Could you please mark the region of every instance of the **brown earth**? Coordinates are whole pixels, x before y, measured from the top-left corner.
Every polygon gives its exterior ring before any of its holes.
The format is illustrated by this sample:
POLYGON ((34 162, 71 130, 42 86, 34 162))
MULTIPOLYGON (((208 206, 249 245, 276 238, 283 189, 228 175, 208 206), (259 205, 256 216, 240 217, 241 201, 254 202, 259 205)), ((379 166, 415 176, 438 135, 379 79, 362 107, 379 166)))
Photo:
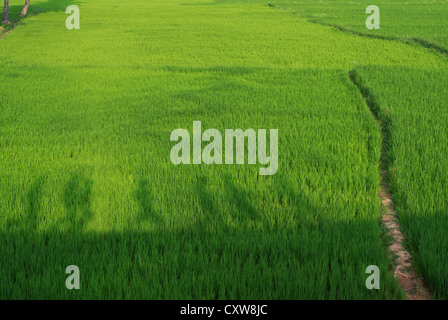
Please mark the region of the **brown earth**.
POLYGON ((391 238, 392 239, 389 246, 389 252, 394 261, 394 275, 406 296, 406 300, 430 300, 431 298, 429 292, 421 278, 419 278, 415 271, 412 256, 404 246, 405 237, 402 232, 390 193, 388 191, 388 187, 384 180, 387 174, 385 170, 383 172, 383 182, 381 186, 381 190, 379 194, 385 212, 382 216, 382 222, 391 238))

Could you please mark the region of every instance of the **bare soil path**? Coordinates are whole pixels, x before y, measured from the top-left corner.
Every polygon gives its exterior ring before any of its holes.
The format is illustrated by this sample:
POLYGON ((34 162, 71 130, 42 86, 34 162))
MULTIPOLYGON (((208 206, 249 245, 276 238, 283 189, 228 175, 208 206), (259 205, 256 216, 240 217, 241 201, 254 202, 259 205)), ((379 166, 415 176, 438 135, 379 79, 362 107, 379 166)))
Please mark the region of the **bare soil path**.
POLYGON ((383 208, 382 222, 391 240, 389 244, 389 252, 394 261, 394 274, 402 289, 406 296, 406 300, 430 300, 431 297, 423 281, 418 276, 415 271, 412 256, 404 246, 405 238, 401 230, 400 224, 394 206, 391 194, 390 195, 387 180, 387 170, 382 169, 381 185, 379 195, 381 199, 381 203, 383 208))
MULTIPOLYGON (((395 208, 392 195, 389 191, 388 158, 388 142, 390 135, 388 124, 380 120, 376 110, 380 110, 375 101, 368 87, 365 86, 354 69, 349 74, 350 79, 359 90, 372 114, 374 118, 381 130, 381 140, 380 177, 380 183, 379 196, 381 200, 381 209, 382 215, 381 220, 386 232, 390 239, 389 248, 389 253, 391 258, 394 262, 394 275, 405 295, 405 300, 430 300, 431 296, 427 287, 421 278, 417 274, 413 262, 412 256, 405 246, 405 237, 401 230, 402 230, 395 208)), ((387 119, 387 115, 381 118, 387 119)))

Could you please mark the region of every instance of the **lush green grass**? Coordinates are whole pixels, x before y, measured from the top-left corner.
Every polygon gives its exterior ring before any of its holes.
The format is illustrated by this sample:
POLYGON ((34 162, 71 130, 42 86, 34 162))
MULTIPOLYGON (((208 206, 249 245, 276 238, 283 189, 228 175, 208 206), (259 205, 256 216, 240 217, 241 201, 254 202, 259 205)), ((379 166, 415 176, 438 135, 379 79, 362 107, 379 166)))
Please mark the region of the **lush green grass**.
POLYGON ((374 2, 367 0, 349 1, 351 0, 324 0, 320 1, 310 0, 272 0, 270 3, 284 9, 290 10, 302 16, 308 17, 313 21, 334 25, 366 35, 371 35, 407 41, 413 40, 428 46, 435 46, 443 49, 448 50, 448 0, 379 0, 374 2), (380 8, 380 29, 368 30, 365 25, 366 18, 370 15, 365 13, 367 7, 373 4, 380 8))
MULTIPOLYGON (((448 171, 446 163, 448 152, 448 138, 446 126, 448 118, 448 101, 447 88, 448 70, 442 66, 435 71, 417 67, 410 68, 382 67, 357 67, 356 72, 361 85, 366 88, 377 114, 387 129, 388 158, 386 160, 389 170, 390 181, 399 214, 416 260, 418 270, 428 283, 436 297, 448 299, 448 226, 447 183, 448 171)), ((372 2, 339 0, 315 2, 310 0, 300 1, 279 0, 271 2, 279 7, 321 23, 334 25, 356 33, 406 41, 413 40, 421 45, 436 49, 444 54, 448 53, 448 1, 443 0, 431 1, 380 1, 374 3, 381 9, 381 30, 367 30, 364 25, 366 16, 365 9, 372 2)))
POLYGON ((1 298, 268 298, 308 299, 343 298, 375 299, 402 297, 392 275, 379 224, 378 173, 381 140, 380 131, 348 73, 354 66, 403 69, 417 67, 433 73, 447 61, 418 46, 345 34, 267 6, 263 1, 242 4, 210 1, 152 1, 96 0, 81 3, 81 31, 67 31, 65 25, 64 0, 54 4, 35 0, 33 10, 44 8, 48 11, 32 17, 0 41, 0 151, 0 243, 0 266, 1 298), (170 132, 177 128, 191 129, 193 120, 201 120, 203 128, 279 129, 279 172, 273 176, 259 176, 258 165, 174 166, 170 161, 170 132), (81 268, 81 291, 65 290, 65 267, 73 263, 81 268), (365 289, 365 268, 373 263, 381 269, 381 291, 365 289))

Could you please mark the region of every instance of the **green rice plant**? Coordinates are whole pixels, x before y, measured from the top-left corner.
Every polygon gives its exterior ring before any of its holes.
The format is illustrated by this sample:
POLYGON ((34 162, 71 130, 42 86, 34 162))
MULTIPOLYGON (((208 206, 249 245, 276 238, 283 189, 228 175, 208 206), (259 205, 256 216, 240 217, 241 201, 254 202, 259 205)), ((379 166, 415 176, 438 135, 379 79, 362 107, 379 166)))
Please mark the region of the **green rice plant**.
POLYGON ((448 53, 448 23, 446 17, 448 13, 448 0, 399 0, 389 1, 379 0, 374 2, 366 0, 357 1, 341 0, 327 0, 323 1, 303 0, 271 0, 273 6, 287 10, 316 22, 336 26, 345 31, 353 32, 360 35, 376 37, 387 39, 395 39, 407 42, 416 42, 426 47, 433 48, 446 54, 448 53), (374 3, 380 10, 380 29, 366 29, 365 22, 367 17, 366 8, 374 3))
POLYGON ((188 1, 98 0, 81 2, 81 30, 66 30, 64 8, 72 1, 33 1, 30 10, 43 11, 25 21, 0 41, 0 213, 0 283, 0 298, 61 299, 350 299, 388 299, 403 298, 393 276, 387 253, 382 245, 378 197, 381 132, 348 72, 359 65, 374 68, 419 68, 428 72, 446 66, 446 60, 422 47, 341 33, 257 2, 232 3, 203 0, 188 1), (173 165, 170 160, 170 133, 179 127, 191 131, 193 121, 201 120, 203 128, 230 129, 279 129, 279 170, 274 176, 259 176, 257 165, 173 165), (81 290, 66 290, 64 269, 73 263, 81 270, 81 290), (381 290, 366 290, 366 266, 374 264, 381 269, 381 290))

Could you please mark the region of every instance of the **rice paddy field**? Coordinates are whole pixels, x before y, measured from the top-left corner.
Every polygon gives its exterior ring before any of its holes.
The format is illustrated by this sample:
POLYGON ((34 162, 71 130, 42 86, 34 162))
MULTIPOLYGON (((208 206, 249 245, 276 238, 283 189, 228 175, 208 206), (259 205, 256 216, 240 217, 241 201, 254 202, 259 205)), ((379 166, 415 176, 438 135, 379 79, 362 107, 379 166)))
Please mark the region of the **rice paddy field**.
MULTIPOLYGON (((448 74, 448 1, 380 1, 381 29, 366 30, 365 1, 211 0, 88 0, 80 1, 32 0, 28 16, 0 38, 0 299, 402 299, 406 297, 394 276, 393 260, 388 251, 388 238, 381 223, 380 170, 385 167, 397 211, 418 275, 426 282, 434 299, 448 299, 448 74), (278 171, 273 175, 259 175, 260 165, 174 165, 170 160, 170 132, 181 127, 192 133, 193 121, 201 121, 202 129, 278 129, 278 171), (81 30, 67 30, 65 7, 78 4, 81 16, 81 30), (67 290, 65 268, 77 264, 81 275, 81 290, 67 290), (366 266, 377 265, 381 271, 380 290, 366 289, 366 266)), ((16 22, 24 1, 11 0, 11 20, 16 22)))
POLYGON ((311 21, 339 27, 346 31, 361 35, 386 39, 394 39, 407 42, 415 42, 428 47, 435 47, 447 53, 448 43, 448 26, 447 22, 448 0, 379 0, 375 1, 361 0, 356 1, 344 0, 323 0, 319 1, 307 0, 276 0, 268 2, 277 8, 287 10, 294 14, 306 17, 311 21), (379 30, 368 30, 363 22, 369 16, 365 13, 367 6, 375 4, 380 10, 380 17, 381 25, 379 30))

